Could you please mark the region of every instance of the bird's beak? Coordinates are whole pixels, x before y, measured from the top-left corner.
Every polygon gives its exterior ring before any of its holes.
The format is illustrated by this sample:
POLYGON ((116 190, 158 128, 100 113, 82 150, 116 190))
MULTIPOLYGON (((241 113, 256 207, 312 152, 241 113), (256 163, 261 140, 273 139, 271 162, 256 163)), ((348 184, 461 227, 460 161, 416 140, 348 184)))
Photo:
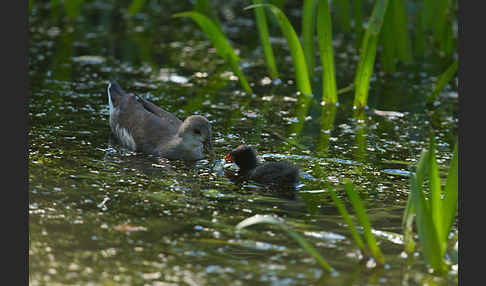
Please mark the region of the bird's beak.
POLYGON ((229 153, 223 158, 227 161, 232 162, 231 153, 229 153))

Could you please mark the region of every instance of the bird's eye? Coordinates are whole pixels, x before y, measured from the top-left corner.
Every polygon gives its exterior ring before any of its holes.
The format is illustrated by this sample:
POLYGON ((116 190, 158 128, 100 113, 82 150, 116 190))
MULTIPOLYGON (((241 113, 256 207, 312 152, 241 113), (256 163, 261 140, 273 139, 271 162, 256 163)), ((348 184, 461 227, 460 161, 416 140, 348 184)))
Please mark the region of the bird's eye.
POLYGON ((194 129, 194 133, 198 135, 202 134, 200 133, 202 132, 198 129, 194 129))

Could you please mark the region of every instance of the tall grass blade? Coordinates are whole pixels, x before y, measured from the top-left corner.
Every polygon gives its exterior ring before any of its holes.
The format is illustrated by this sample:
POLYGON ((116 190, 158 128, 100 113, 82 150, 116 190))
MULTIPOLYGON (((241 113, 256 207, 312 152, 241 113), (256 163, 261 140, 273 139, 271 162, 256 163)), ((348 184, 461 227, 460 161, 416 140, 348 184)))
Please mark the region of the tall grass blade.
POLYGON ((416 169, 417 183, 421 191, 423 183, 423 182, 426 176, 428 176, 429 172, 429 167, 430 165, 428 163, 430 155, 430 151, 426 150, 423 150, 421 154, 420 158, 417 164, 416 169))
MULTIPOLYGON (((429 171, 429 163, 428 165, 430 153, 428 150, 423 150, 421 154, 420 158, 417 164, 415 174, 415 182, 419 191, 423 190, 422 189, 423 182, 429 171)), ((411 192, 409 195, 406 207, 402 221, 402 226, 404 226, 406 232, 411 230, 414 214, 414 199, 415 193, 411 192)), ((424 204, 428 205, 428 201, 425 201, 424 204)))
POLYGON ((316 13, 316 0, 303 0, 302 17, 302 44, 308 72, 309 77, 313 78, 314 69, 315 63, 315 53, 314 49, 315 45, 314 38, 315 31, 316 13))
POLYGON ((388 0, 377 0, 375 3, 363 40, 362 47, 362 53, 361 53, 355 78, 355 89, 354 106, 357 108, 363 108, 367 105, 368 90, 375 60, 378 39, 388 4, 388 0))
POLYGON ((50 0, 50 7, 51 9, 61 5, 62 4, 61 0, 50 0))
POLYGON ((367 242, 369 248, 374 258, 381 264, 385 264, 385 259, 379 247, 373 234, 372 235, 372 230, 371 225, 362 202, 358 194, 354 189, 351 183, 347 182, 344 187, 349 198, 360 223, 363 228, 363 234, 367 242))
POLYGON ((452 1, 448 0, 435 0, 436 2, 436 8, 434 14, 434 35, 434 40, 438 43, 440 44, 444 39, 444 34, 446 30, 447 20, 447 16, 450 2, 452 1))
POLYGON ((450 19, 447 19, 447 21, 445 25, 445 30, 443 33, 443 37, 438 48, 442 51, 448 56, 452 54, 454 50, 455 40, 453 36, 453 32, 452 29, 453 25, 450 21, 450 19))
POLYGON ((415 33, 414 48, 415 56, 422 57, 426 56, 425 55, 426 44, 425 37, 425 30, 423 17, 424 11, 422 8, 417 11, 415 23, 415 33))
POLYGON ((338 101, 337 96, 337 86, 335 77, 334 54, 332 44, 332 25, 329 5, 327 0, 319 0, 318 4, 317 21, 317 30, 319 51, 322 67, 322 88, 323 92, 322 97, 322 101, 328 103, 335 103, 338 101))
POLYGON ((394 23, 393 14, 394 14, 392 9, 387 9, 385 15, 384 22, 380 36, 380 41, 382 48, 380 55, 381 62, 383 71, 389 73, 393 73, 396 71, 395 56, 396 45, 395 43, 396 41, 394 33, 394 23))
POLYGON ((279 9, 283 10, 284 8, 284 6, 286 2, 286 0, 268 0, 269 3, 278 7, 279 9))
POLYGON ((245 77, 238 66, 239 58, 218 26, 211 21, 208 17, 198 12, 191 11, 193 12, 185 12, 174 14, 173 17, 189 17, 195 21, 200 27, 212 43, 216 50, 219 56, 226 60, 230 66, 233 72, 237 75, 244 90, 248 93, 253 94, 253 92, 248 83, 245 77))
POLYGON ((354 23, 353 30, 355 35, 356 35, 355 41, 355 45, 358 49, 359 48, 361 43, 362 43, 363 33, 363 21, 362 4, 362 0, 354 0, 352 1, 353 7, 353 17, 354 23))
POLYGON ((64 4, 66 15, 71 19, 76 19, 80 13, 82 5, 84 1, 85 0, 68 0, 70 1, 65 1, 64 4))
POLYGON ((449 168, 447 179, 444 191, 443 208, 443 220, 444 232, 440 235, 447 240, 449 232, 453 223, 457 208, 458 196, 458 147, 456 143, 454 150, 453 156, 450 163, 449 168))
POLYGON ((395 45, 396 50, 396 54, 399 60, 403 62, 410 62, 412 59, 411 43, 410 42, 408 30, 408 19, 407 10, 405 5, 404 0, 394 0, 390 2, 391 7, 387 8, 392 11, 393 29, 393 37, 395 45))
POLYGON ((308 75, 306 63, 304 54, 298 37, 294 29, 289 21, 283 12, 277 7, 271 4, 261 4, 257 5, 250 5, 244 9, 249 9, 259 7, 267 7, 275 16, 287 41, 290 51, 294 66, 295 72, 295 76, 298 90, 302 93, 306 95, 311 95, 312 91, 308 75))
POLYGON ((432 28, 434 21, 436 10, 436 6, 437 0, 423 0, 423 24, 426 29, 432 28))
POLYGON ((318 252, 315 248, 310 245, 304 238, 294 231, 288 227, 286 223, 283 221, 274 217, 265 215, 256 215, 239 222, 235 229, 240 229, 256 224, 264 223, 276 225, 285 231, 309 254, 320 264, 322 268, 330 272, 334 272, 334 270, 327 262, 318 252))
POLYGON ((222 30, 220 21, 219 20, 217 16, 217 12, 215 12, 219 10, 213 8, 210 2, 210 0, 196 0, 193 7, 193 10, 207 16, 207 17, 211 19, 216 26, 221 30, 222 30))
POLYGON ((366 253, 366 250, 365 245, 358 232, 351 218, 344 205, 337 195, 336 194, 335 189, 331 187, 331 186, 328 182, 327 188, 328 186, 328 191, 336 207, 348 226, 348 227, 350 231, 351 235, 358 246, 363 253, 366 253))
POLYGON ((351 6, 349 2, 349 0, 339 0, 337 1, 332 1, 332 4, 335 5, 336 9, 336 17, 340 27, 344 32, 349 32, 351 28, 351 6))
POLYGON ((426 260, 431 267, 436 270, 441 270, 443 267, 443 260, 441 254, 441 248, 436 229, 432 220, 431 211, 426 202, 424 194, 419 188, 415 174, 411 174, 411 195, 414 201, 412 201, 416 215, 415 219, 419 236, 420 246, 426 260))
MULTIPOLYGON (((262 7, 255 7, 255 17, 259 34, 260 39, 263 49, 265 61, 269 72, 272 79, 278 78, 278 73, 274 57, 273 50, 270 43, 267 23, 264 8, 262 7)), ((253 4, 261 4, 263 0, 253 0, 253 4)))
POLYGON ((430 138, 430 145, 429 150, 430 154, 428 159, 429 171, 429 179, 430 201, 430 209, 433 222, 437 232, 441 253, 445 253, 447 239, 442 238, 441 234, 444 233, 443 227, 442 212, 442 195, 441 184, 437 162, 436 160, 435 147, 436 146, 435 141, 434 135, 435 134, 431 133, 430 138))
POLYGON ((445 87, 450 80, 452 79, 458 68, 458 59, 456 59, 447 69, 439 78, 435 85, 434 89, 430 95, 427 99, 427 103, 429 104, 435 101, 435 100, 440 93, 445 87))
POLYGON ((132 16, 136 14, 140 11, 144 4, 145 4, 146 0, 132 0, 132 1, 128 9, 128 14, 132 15, 132 16))
POLYGON ((404 213, 402 225, 404 230, 404 239, 405 251, 410 254, 415 250, 415 242, 413 238, 413 229, 414 213, 412 201, 413 200, 412 195, 413 194, 410 194, 408 199, 405 213, 404 213))

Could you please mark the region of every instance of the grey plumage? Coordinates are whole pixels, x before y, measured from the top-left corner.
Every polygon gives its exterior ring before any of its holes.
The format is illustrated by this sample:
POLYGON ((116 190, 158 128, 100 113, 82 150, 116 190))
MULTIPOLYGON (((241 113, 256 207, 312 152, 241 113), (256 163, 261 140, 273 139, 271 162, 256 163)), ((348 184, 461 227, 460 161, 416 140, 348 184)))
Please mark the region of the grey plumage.
POLYGON ((123 145, 133 150, 156 155, 170 159, 177 159, 193 161, 204 158, 203 151, 204 146, 212 155, 212 142, 211 125, 207 119, 199 115, 193 115, 182 121, 170 112, 164 110, 148 100, 142 98, 125 92, 121 88, 116 82, 111 82, 108 87, 108 96, 110 108, 110 127, 113 133, 123 145))

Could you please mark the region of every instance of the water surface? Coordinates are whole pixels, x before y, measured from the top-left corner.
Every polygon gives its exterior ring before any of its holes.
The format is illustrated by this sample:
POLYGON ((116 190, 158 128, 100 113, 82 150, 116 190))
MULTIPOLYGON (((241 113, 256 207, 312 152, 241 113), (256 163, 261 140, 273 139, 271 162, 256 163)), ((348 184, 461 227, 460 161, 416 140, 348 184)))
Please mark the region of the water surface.
MULTIPOLYGON (((446 67, 438 54, 399 68, 400 72, 392 75, 376 73, 370 89, 369 107, 361 117, 355 117, 352 108, 352 93, 340 95, 340 106, 323 114, 320 103, 319 72, 314 81, 314 97, 308 97, 297 93, 288 51, 277 29, 272 29, 282 82, 274 84, 268 79, 257 37, 247 37, 255 32, 253 16, 241 2, 221 3, 224 31, 240 51, 243 69, 256 95, 247 95, 195 24, 187 20, 170 18, 173 13, 190 10, 190 3, 179 1, 164 6, 148 1, 150 8, 132 18, 126 16, 127 1, 84 3, 77 19, 69 20, 61 9, 49 9, 49 4, 37 3, 30 18, 29 74, 32 93, 29 104, 29 278, 31 285, 279 285, 420 285, 431 280, 444 284, 457 284, 457 272, 438 279, 428 274, 422 256, 404 257, 402 241, 389 233, 402 234, 401 220, 409 191, 408 176, 423 149, 427 147, 430 127, 436 131, 439 166, 445 177, 457 133, 457 84, 448 86, 435 111, 426 113, 424 101, 438 75, 446 67), (183 119, 192 114, 201 114, 213 123, 216 163, 203 160, 194 165, 168 161, 152 156, 129 151, 110 140, 106 88, 109 80, 116 80, 126 91, 142 95, 183 119), (290 200, 250 182, 235 184, 224 176, 222 158, 233 148, 242 143, 254 146, 262 160, 287 160, 299 166, 302 173, 295 200, 290 200), (386 267, 375 267, 372 260, 364 260, 327 193, 326 181, 336 185, 340 198, 345 199, 341 185, 350 179, 359 190, 386 260, 386 267), (256 214, 272 214, 283 218, 318 249, 339 274, 334 276, 327 273, 287 235, 277 228, 265 225, 251 227, 242 231, 235 231, 236 223, 256 214)), ((337 33, 335 46, 338 84, 343 87, 352 81, 357 59, 352 40, 337 33)), ((293 12, 292 22, 298 23, 299 15, 293 12)))

